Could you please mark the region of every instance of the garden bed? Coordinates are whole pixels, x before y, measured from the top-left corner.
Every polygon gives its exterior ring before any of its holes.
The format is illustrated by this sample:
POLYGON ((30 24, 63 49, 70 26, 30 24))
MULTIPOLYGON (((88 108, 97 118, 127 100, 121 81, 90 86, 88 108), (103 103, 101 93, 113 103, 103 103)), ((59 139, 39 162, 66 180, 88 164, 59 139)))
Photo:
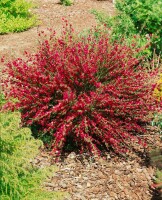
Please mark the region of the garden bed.
POLYGON ((41 167, 52 165, 54 164, 58 166, 59 170, 55 173, 53 177, 49 178, 44 184, 45 188, 51 191, 66 191, 71 195, 67 197, 66 196, 65 200, 156 200, 160 200, 160 196, 155 191, 151 189, 151 186, 155 177, 155 167, 150 165, 149 164, 149 160, 147 156, 148 151, 157 147, 157 146, 162 147, 162 144, 160 140, 158 130, 155 129, 151 131, 153 134, 148 136, 148 148, 144 150, 136 147, 137 153, 132 153, 125 157, 117 157, 112 153, 105 153, 105 159, 92 157, 87 154, 79 155, 74 152, 61 157, 61 159, 57 162, 55 162, 55 157, 51 156, 48 152, 43 150, 33 163, 38 166, 41 167))
MULTIPOLYGON (((149 146, 145 149, 136 146, 136 151, 124 157, 117 157, 112 153, 105 153, 105 159, 92 157, 87 154, 80 155, 74 152, 63 156, 61 158, 58 162, 55 162, 55 157, 51 156, 47 150, 42 150, 32 163, 40 167, 48 166, 53 164, 58 166, 58 171, 43 184, 49 190, 56 191, 56 190, 69 192, 69 195, 64 200, 132 200, 148 200, 159 199, 151 188, 151 186, 155 177, 155 167, 150 165, 147 156, 148 151, 157 147, 162 147, 158 129, 150 127, 148 129, 148 135, 143 135, 143 137, 147 137, 149 146)), ((48 33, 47 28, 53 27, 60 35, 62 28, 62 18, 66 18, 73 26, 76 31, 79 32, 96 25, 96 21, 94 15, 89 12, 93 9, 106 12, 111 15, 113 15, 114 7, 111 1, 83 0, 75 0, 74 5, 67 7, 62 6, 59 2, 59 0, 34 0, 38 6, 33 10, 37 15, 40 21, 40 25, 22 33, 12 33, 5 35, 0 35, 0 57, 5 56, 7 60, 18 57, 23 57, 24 50, 34 53, 39 43, 38 38, 38 33, 40 30, 44 30, 48 33)), ((2 69, 3 65, 1 64, 0 68, 2 69)))

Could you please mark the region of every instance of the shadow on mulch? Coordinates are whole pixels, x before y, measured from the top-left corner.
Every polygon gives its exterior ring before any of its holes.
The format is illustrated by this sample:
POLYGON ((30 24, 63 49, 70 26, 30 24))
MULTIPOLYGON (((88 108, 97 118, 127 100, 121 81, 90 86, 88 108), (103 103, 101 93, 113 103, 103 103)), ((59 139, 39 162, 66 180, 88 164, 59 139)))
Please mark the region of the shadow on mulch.
POLYGON ((151 200, 162 200, 162 194, 158 194, 160 193, 156 191, 153 191, 152 197, 151 200))

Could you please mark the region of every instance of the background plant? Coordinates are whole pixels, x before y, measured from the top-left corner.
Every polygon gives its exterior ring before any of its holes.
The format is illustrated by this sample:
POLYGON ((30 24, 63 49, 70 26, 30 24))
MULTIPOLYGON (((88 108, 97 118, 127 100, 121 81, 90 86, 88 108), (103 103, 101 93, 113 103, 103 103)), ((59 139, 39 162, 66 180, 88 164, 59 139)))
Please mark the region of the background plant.
POLYGON ((30 2, 25 0, 1 0, 0 3, 0 34, 2 34, 10 32, 18 32, 26 30, 36 24, 36 17, 30 11, 30 10, 33 6, 34 5, 30 2))
POLYGON ((123 13, 121 14, 117 14, 117 15, 112 17, 102 12, 96 10, 92 10, 91 13, 93 13, 98 21, 99 23, 99 28, 102 27, 103 24, 105 30, 105 25, 108 29, 107 30, 111 35, 111 40, 112 44, 114 41, 121 43, 123 43, 123 41, 126 45, 131 46, 133 42, 137 48, 138 47, 141 48, 140 55, 140 56, 143 55, 148 57, 152 55, 152 52, 150 46, 148 49, 148 44, 150 44, 150 38, 145 35, 141 35, 138 33, 137 32, 132 20, 131 19, 129 16, 123 13), (147 48, 144 47, 147 46, 147 48))
POLYGON ((162 21, 162 11, 161 9, 162 5, 162 1, 160 0, 117 0, 115 5, 117 9, 121 12, 126 14, 130 17, 134 24, 137 31, 138 32, 145 35, 146 34, 151 34, 152 36, 152 48, 155 48, 158 54, 159 53, 160 53, 162 49, 162 31, 161 27, 162 21))
MULTIPOLYGON (((152 150, 149 154, 150 160, 151 165, 156 167, 157 168, 155 176, 155 181, 154 179, 155 184, 153 184, 153 188, 159 189, 162 188, 162 149, 158 148, 154 149, 156 150, 152 150)), ((162 196, 162 192, 160 189, 159 191, 162 196)))
POLYGON ((161 170, 157 170, 156 175, 156 180, 155 180, 157 184, 161 183, 160 189, 161 187, 162 189, 162 171, 161 170))
POLYGON ((72 5, 74 0, 60 0, 61 4, 62 4, 66 6, 71 6, 72 5))
POLYGON ((157 85, 154 90, 154 95, 159 101, 160 103, 162 100, 162 74, 161 72, 159 79, 157 83, 157 85))
MULTIPOLYGON (((45 168, 43 169, 39 169, 31 164, 31 160, 37 155, 39 151, 39 147, 43 146, 42 145, 42 141, 34 139, 31 135, 30 129, 26 128, 21 128, 19 125, 21 121, 19 112, 13 112, 5 113, 1 112, 0 115, 1 122, 0 127, 1 132, 0 139, 0 153, 1 151, 0 158, 0 199, 5 200, 34 200, 39 199, 37 200, 52 199, 63 199, 63 194, 56 192, 50 192, 45 190, 41 185, 46 178, 54 173, 55 169, 54 167, 45 168)), ((4 103, 4 99, 1 94, 1 102, 4 103)))
POLYGON ((115 4, 117 11, 115 16, 111 17, 107 15, 97 11, 92 11, 100 22, 103 23, 110 28, 111 28, 112 34, 112 38, 115 39, 119 40, 124 37, 124 38, 128 40, 128 41, 133 39, 131 38, 135 36, 133 35, 137 35, 138 40, 137 40, 141 46, 141 47, 148 43, 148 39, 151 39, 151 52, 148 51, 150 49, 147 49, 147 51, 148 56, 152 55, 153 49, 156 49, 156 53, 160 54, 160 53, 162 49, 162 32, 161 28, 162 20, 162 10, 161 12, 162 2, 159 0, 155 0, 157 1, 151 0, 141 0, 143 1, 137 0, 118 0, 115 4))
POLYGON ((149 73, 140 66, 140 60, 135 56, 139 49, 133 48, 117 43, 112 44, 109 39, 109 35, 104 33, 98 38, 90 34, 83 38, 74 39, 72 29, 70 29, 71 34, 64 33, 59 39, 51 34, 50 38, 43 40, 38 51, 34 56, 27 54, 27 62, 19 58, 8 64, 5 72, 8 75, 4 84, 4 89, 7 97, 17 98, 19 101, 14 103, 10 102, 7 106, 11 109, 20 109, 22 122, 25 126, 30 126, 35 134, 51 138, 51 145, 53 152, 61 153, 70 138, 81 151, 87 150, 93 153, 98 154, 101 148, 107 149, 112 148, 117 152, 126 152, 131 146, 131 142, 137 142, 144 145, 140 138, 140 134, 145 133, 144 125, 151 120, 147 115, 156 109, 156 102, 152 95, 152 84, 149 80, 153 74, 149 73))
MULTIPOLYGON (((161 73, 158 80, 155 88, 153 94, 157 99, 159 102, 160 106, 162 106, 162 73, 161 73)), ((159 127, 161 131, 160 130, 160 134, 162 134, 162 117, 161 110, 160 112, 155 114, 154 117, 153 121, 151 122, 152 126, 157 126, 159 127)))

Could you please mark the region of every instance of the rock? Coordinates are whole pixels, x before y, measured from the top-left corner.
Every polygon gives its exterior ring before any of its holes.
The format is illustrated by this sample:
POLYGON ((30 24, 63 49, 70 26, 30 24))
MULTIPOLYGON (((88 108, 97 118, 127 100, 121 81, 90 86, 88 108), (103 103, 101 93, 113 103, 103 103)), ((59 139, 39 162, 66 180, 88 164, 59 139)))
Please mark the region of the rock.
POLYGON ((116 197, 116 193, 112 191, 109 192, 110 197, 116 198, 114 197, 116 197))
POLYGON ((106 179, 107 178, 103 173, 99 171, 98 174, 98 178, 102 179, 106 179))
POLYGON ((92 187, 91 189, 90 187, 90 192, 94 194, 95 194, 99 193, 100 189, 97 187, 92 187))
POLYGON ((82 189, 84 187, 81 185, 79 183, 76 187, 80 189, 82 189))
POLYGON ((142 173, 143 171, 143 169, 139 168, 135 169, 138 171, 136 172, 142 173))
POLYGON ((135 182, 133 181, 131 181, 130 184, 131 187, 134 187, 135 186, 135 182))
POLYGON ((88 187, 92 186, 91 185, 88 181, 87 186, 88 187))
POLYGON ((67 184, 63 182, 60 182, 59 185, 61 188, 66 189, 67 188, 67 184))
POLYGON ((129 170, 125 170, 124 173, 124 175, 126 175, 130 174, 130 171, 129 170))
POLYGON ((68 157, 70 159, 75 159, 76 157, 76 156, 75 152, 73 152, 69 154, 68 157))
POLYGON ((122 173, 123 172, 119 170, 115 170, 114 173, 117 175, 121 175, 122 173))

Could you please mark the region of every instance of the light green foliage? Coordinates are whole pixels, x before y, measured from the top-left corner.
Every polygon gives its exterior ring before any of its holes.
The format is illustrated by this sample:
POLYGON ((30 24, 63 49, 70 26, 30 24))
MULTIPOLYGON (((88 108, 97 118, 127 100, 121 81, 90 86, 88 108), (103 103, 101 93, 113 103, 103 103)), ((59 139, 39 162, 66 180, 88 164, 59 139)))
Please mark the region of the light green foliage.
MULTIPOLYGON (((32 137, 30 129, 26 128, 20 128, 19 123, 20 125, 20 113, 16 112, 10 113, 1 113, 0 116, 1 123, 0 126, 1 133, 0 138, 0 153, 1 151, 0 158, 0 199, 3 200, 45 200, 52 199, 54 200, 63 199, 63 194, 56 192, 51 192, 47 191, 41 187, 42 182, 47 178, 45 177, 52 175, 56 169, 52 167, 41 169, 35 167, 29 162, 39 153, 39 148, 42 144, 41 140, 37 140, 32 137)), ((3 100, 0 101, 3 103, 3 100)))
POLYGON ((61 4, 67 6, 71 6, 73 4, 73 0, 60 0, 61 4))
POLYGON ((4 34, 10 32, 18 32, 26 30, 36 24, 36 17, 30 13, 30 10, 33 6, 31 2, 24 0, 1 0, 0 3, 0 34, 4 34))

